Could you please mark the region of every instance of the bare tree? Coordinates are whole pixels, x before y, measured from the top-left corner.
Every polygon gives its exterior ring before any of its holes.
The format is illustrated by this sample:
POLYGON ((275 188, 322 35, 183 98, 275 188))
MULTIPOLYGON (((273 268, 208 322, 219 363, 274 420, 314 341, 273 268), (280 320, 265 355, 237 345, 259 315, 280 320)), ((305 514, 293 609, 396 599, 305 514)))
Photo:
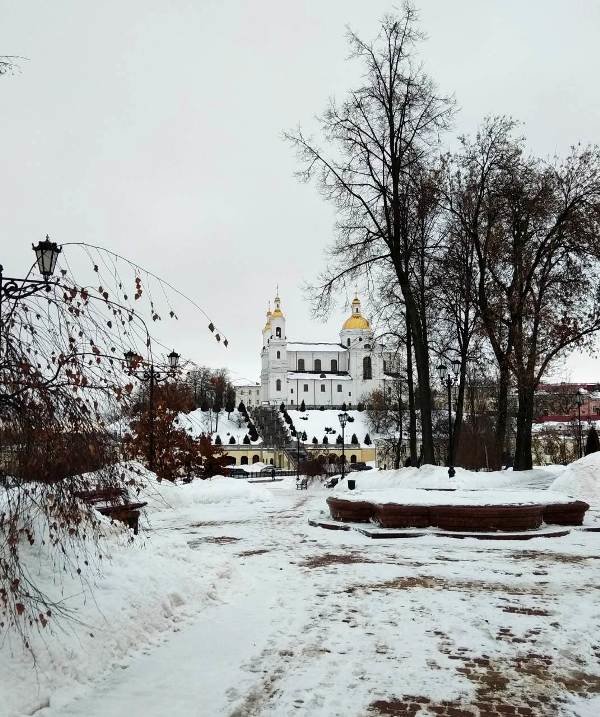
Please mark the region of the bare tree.
POLYGON ((532 468, 531 430, 533 418, 535 390, 551 362, 575 346, 583 346, 600 327, 600 298, 598 282, 600 247, 597 238, 597 226, 600 209, 600 154, 596 148, 574 148, 567 160, 548 163, 523 155, 523 141, 513 137, 515 123, 505 118, 495 118, 486 121, 474 141, 466 141, 454 174, 450 176, 447 207, 460 229, 474 244, 477 260, 478 282, 477 297, 482 324, 499 366, 500 380, 497 430, 498 448, 503 448, 505 441, 510 373, 514 376, 518 394, 517 431, 514 465, 515 470, 532 468))
POLYGON ((424 461, 434 461, 431 413, 432 407, 429 367, 430 351, 427 327, 420 309, 420 294, 410 270, 416 187, 420 178, 427 174, 438 144, 439 133, 446 129, 452 113, 452 102, 438 94, 434 84, 415 60, 415 46, 423 37, 417 26, 416 10, 407 2, 400 17, 388 16, 383 19, 379 36, 373 43, 366 42, 350 31, 349 38, 353 57, 364 63, 365 84, 350 92, 341 106, 333 102, 320 119, 322 136, 330 149, 327 153, 300 131, 285 135, 296 149, 304 165, 299 175, 304 180, 316 179, 325 198, 334 203, 338 211, 337 238, 329 250, 329 267, 322 275, 316 291, 318 308, 324 312, 328 309, 334 289, 359 276, 377 271, 380 266, 391 267, 403 299, 419 385, 418 402, 420 411, 424 461))

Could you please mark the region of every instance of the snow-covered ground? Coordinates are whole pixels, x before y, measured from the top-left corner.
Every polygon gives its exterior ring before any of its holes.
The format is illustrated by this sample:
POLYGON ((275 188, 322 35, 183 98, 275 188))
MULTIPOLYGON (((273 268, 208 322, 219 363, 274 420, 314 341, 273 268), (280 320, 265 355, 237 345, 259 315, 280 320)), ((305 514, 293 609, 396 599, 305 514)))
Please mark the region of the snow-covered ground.
MULTIPOLYGON (((0 715, 36 714, 40 717, 132 717, 245 716, 376 717, 382 715, 484 715, 583 716, 600 714, 600 601, 599 597, 600 533, 573 530, 567 537, 495 542, 430 536, 409 540, 372 540, 355 532, 330 531, 309 527, 306 518, 322 510, 328 491, 318 485, 296 492, 293 479, 262 485, 222 478, 181 486, 147 485, 148 521, 132 548, 113 538, 106 577, 97 580, 96 603, 77 594, 70 598, 82 621, 46 640, 48 652, 38 643, 38 673, 16 643, 0 648, 0 715)), ((473 481, 487 490, 551 487, 569 495, 575 488, 593 505, 600 494, 600 453, 563 470, 532 471, 529 475, 458 474, 458 483, 473 481)), ((412 471, 363 473, 356 476, 359 488, 377 482, 441 481, 445 470, 428 466, 420 478, 412 471)), ((73 595, 74 586, 66 585, 65 595, 73 595)))
MULTIPOLYGON (((325 409, 327 410, 308 410, 303 412, 296 410, 287 410, 296 429, 300 431, 306 432, 307 438, 306 443, 311 443, 315 436, 320 444, 326 434, 329 444, 335 444, 337 434, 341 435, 341 428, 338 417, 340 410, 325 409), (333 429, 334 433, 326 432, 326 428, 333 429)), ((369 426, 366 412, 355 410, 347 410, 350 419, 345 428, 345 440, 348 445, 351 441, 352 435, 355 433, 359 446, 365 446, 364 440, 367 433, 373 443, 376 435, 369 426)))
MULTIPOLYGON (((237 409, 228 414, 224 409, 217 414, 213 411, 204 411, 198 409, 186 414, 182 414, 178 416, 179 425, 188 431, 191 435, 210 434, 213 442, 218 434, 224 446, 228 444, 231 436, 233 436, 237 444, 242 444, 244 438, 248 432, 248 427, 243 417, 237 409)), ((252 442, 252 445, 257 445, 263 442, 260 437, 257 441, 252 442)))

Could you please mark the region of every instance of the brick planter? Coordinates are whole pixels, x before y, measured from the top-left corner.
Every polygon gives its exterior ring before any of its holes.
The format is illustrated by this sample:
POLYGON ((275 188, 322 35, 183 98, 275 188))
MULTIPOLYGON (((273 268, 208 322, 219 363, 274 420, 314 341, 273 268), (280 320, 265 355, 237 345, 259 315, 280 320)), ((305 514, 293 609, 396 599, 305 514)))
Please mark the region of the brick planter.
POLYGON ((575 500, 567 504, 549 504, 544 507, 543 518, 545 523, 549 524, 564 525, 582 525, 585 514, 590 506, 583 501, 575 500))
POLYGON ((424 528, 433 525, 430 513, 431 509, 427 506, 413 506, 390 503, 375 505, 374 521, 380 526, 387 528, 411 528, 409 527, 424 528))
POLYGON ((333 521, 363 523, 373 522, 383 528, 438 528, 442 530, 461 532, 520 532, 538 529, 544 523, 551 525, 581 525, 589 505, 582 501, 573 500, 567 503, 502 504, 492 505, 414 505, 398 503, 380 503, 365 501, 354 501, 336 497, 328 497, 327 502, 333 521))
POLYGON ((540 505, 448 506, 432 506, 430 510, 431 524, 443 530, 476 532, 483 531, 520 531, 536 529, 542 525, 544 505, 540 505))
POLYGON ((332 519, 345 522, 369 523, 373 517, 375 513, 376 506, 368 501, 351 501, 333 497, 328 497, 327 501, 332 519))

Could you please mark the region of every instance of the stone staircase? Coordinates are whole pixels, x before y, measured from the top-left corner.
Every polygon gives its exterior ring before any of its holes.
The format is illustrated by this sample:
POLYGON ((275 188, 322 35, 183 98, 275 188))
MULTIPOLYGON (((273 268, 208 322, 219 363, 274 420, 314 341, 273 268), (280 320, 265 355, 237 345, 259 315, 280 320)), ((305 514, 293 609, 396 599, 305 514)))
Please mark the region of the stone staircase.
POLYGON ((263 440, 265 447, 270 447, 284 451, 291 463, 297 468, 298 458, 301 464, 308 459, 308 453, 302 442, 298 451, 297 441, 289 436, 280 416, 279 409, 275 407, 267 406, 261 406, 249 409, 250 415, 259 433, 263 440))

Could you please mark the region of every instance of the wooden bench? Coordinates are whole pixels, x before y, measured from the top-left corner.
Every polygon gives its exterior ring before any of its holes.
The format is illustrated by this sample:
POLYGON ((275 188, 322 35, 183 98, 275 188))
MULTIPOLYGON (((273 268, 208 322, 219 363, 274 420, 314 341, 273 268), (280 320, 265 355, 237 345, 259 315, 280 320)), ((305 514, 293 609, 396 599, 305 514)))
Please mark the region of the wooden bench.
POLYGON ((297 480, 296 483, 296 489, 299 490, 307 490, 308 486, 308 478, 302 478, 304 479, 297 480))
POLYGON ((135 535, 138 535, 140 510, 148 504, 145 502, 130 502, 127 490, 123 488, 113 487, 108 487, 100 489, 83 491, 76 492, 75 496, 79 498, 89 505, 91 505, 102 514, 115 520, 125 523, 129 528, 133 529, 135 535))

